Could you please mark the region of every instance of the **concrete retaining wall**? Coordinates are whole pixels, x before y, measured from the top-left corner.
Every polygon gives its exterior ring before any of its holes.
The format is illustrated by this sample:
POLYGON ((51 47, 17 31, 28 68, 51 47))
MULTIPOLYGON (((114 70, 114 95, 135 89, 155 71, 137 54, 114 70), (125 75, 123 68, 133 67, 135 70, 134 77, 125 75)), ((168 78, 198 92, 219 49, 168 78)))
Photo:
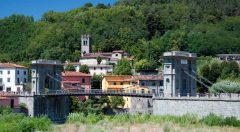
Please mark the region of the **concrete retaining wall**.
POLYGON ((236 98, 228 97, 229 98, 224 97, 220 98, 202 97, 201 98, 197 97, 172 97, 166 98, 162 97, 157 97, 153 98, 153 114, 158 115, 164 115, 168 114, 173 115, 183 115, 189 113, 196 114, 200 117, 204 117, 210 113, 212 113, 226 117, 227 116, 234 116, 240 119, 240 100, 239 96, 236 96, 236 98))

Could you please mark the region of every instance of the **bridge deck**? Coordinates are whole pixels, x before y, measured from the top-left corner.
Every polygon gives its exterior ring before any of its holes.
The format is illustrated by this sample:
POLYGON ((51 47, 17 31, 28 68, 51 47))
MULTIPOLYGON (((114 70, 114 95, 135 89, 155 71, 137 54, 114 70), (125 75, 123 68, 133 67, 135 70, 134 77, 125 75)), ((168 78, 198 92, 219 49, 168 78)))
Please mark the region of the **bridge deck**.
POLYGON ((58 90, 54 90, 46 92, 33 93, 25 92, 0 92, 0 97, 25 97, 42 96, 122 96, 133 97, 137 97, 152 98, 153 96, 153 94, 151 93, 131 93, 123 91, 108 91, 98 90, 94 89, 96 90, 76 90, 72 91, 58 90))

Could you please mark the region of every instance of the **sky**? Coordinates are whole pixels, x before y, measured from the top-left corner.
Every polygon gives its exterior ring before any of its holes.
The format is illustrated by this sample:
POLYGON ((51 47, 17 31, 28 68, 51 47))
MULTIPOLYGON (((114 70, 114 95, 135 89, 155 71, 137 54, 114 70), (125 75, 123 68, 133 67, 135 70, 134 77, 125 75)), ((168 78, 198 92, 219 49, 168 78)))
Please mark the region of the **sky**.
POLYGON ((11 15, 14 14, 21 14, 29 16, 33 16, 35 20, 39 20, 44 13, 52 10, 57 12, 61 12, 68 11, 75 8, 80 7, 86 3, 90 2, 94 4, 95 5, 98 3, 111 4, 111 5, 115 3, 117 1, 115 0, 0 0, 0 19, 11 15))

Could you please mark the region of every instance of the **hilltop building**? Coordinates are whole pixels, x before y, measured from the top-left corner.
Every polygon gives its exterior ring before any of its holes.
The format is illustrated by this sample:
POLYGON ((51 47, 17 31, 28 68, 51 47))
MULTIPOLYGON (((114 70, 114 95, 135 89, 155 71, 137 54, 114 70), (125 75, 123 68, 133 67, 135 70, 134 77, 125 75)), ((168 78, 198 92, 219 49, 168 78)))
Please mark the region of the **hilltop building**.
POLYGON ((234 61, 238 62, 239 65, 240 63, 240 54, 218 54, 216 55, 219 60, 226 61, 234 61))
POLYGON ((12 63, 0 63, 0 91, 9 92, 13 91, 14 92, 18 92, 23 91, 24 87, 24 86, 28 81, 28 71, 27 67, 26 67, 12 63))
POLYGON ((65 63, 65 65, 70 64, 74 65, 77 72, 78 71, 80 70, 81 65, 86 65, 90 68, 89 69, 91 75, 97 74, 95 75, 105 75, 109 74, 113 72, 113 65, 117 64, 118 60, 125 58, 131 62, 132 65, 133 61, 133 57, 132 57, 127 53, 121 50, 116 50, 112 52, 101 52, 91 53, 91 42, 90 35, 82 35, 81 38, 81 60, 80 58, 79 62, 73 63, 69 62, 65 63))

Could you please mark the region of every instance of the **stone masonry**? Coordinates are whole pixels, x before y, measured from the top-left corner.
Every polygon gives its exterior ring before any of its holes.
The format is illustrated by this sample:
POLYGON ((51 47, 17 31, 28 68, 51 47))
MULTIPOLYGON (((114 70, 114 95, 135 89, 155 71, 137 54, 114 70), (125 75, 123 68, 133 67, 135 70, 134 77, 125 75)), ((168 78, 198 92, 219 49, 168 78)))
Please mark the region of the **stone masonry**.
POLYGON ((153 114, 156 115, 168 115, 166 114, 175 115, 183 115, 188 113, 192 114, 196 114, 200 117, 203 117, 209 114, 209 113, 213 113, 217 115, 226 117, 229 116, 234 116, 240 119, 240 95, 236 94, 232 94, 231 96, 225 95, 227 96, 218 96, 212 97, 214 96, 196 97, 168 97, 170 98, 164 97, 154 97, 153 100, 153 114))

